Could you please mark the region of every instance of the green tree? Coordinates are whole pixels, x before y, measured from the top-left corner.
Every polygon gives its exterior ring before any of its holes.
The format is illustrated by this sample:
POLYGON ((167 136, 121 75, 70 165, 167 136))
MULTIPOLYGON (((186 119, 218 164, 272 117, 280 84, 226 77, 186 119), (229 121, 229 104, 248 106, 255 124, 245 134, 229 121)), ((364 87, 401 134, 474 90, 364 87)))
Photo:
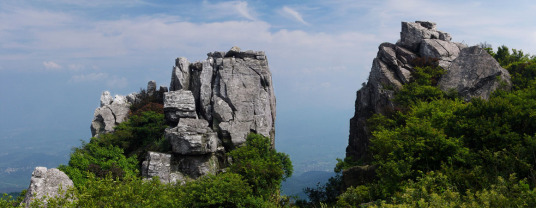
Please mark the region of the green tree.
POLYGON ((75 148, 71 155, 68 165, 60 165, 59 169, 66 173, 73 181, 76 187, 81 187, 85 185, 90 174, 103 178, 110 173, 113 178, 120 178, 134 176, 138 174, 138 168, 135 156, 127 158, 123 153, 122 149, 116 146, 109 145, 101 146, 95 142, 88 143, 83 143, 81 148, 75 148))
POLYGON ((258 134, 248 134, 245 145, 229 152, 228 155, 233 159, 229 167, 229 171, 235 173, 240 174, 251 187, 255 196, 259 196, 265 199, 271 199, 278 198, 280 185, 281 182, 292 175, 293 169, 290 159, 287 154, 278 152, 271 146, 270 139, 258 134))

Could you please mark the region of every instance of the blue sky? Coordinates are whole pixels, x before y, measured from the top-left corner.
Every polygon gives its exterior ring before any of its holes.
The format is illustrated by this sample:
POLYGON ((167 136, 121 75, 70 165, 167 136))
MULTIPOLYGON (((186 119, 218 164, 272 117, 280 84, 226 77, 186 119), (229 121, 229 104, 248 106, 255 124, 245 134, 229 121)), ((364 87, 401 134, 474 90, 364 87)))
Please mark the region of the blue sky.
POLYGON ((366 80, 379 43, 399 40, 400 21, 428 20, 436 22, 439 30, 450 33, 455 41, 473 45, 484 41, 496 47, 503 44, 536 55, 536 4, 531 1, 435 1, 413 0, 362 1, 358 0, 214 1, 155 1, 95 0, 91 1, 65 0, 42 0, 38 1, 0 1, 0 143, 0 157, 16 152, 41 153, 67 155, 71 147, 90 137, 89 126, 102 91, 109 90, 113 94, 127 94, 145 87, 148 80, 156 80, 158 85, 169 85, 174 59, 181 56, 193 61, 206 59, 206 52, 229 50, 233 45, 246 49, 266 51, 272 74, 277 99, 276 142, 278 150, 289 153, 299 170, 332 169, 336 157, 344 157, 348 133, 348 121, 353 114, 355 93, 366 80), (325 164, 320 167, 311 167, 307 164, 325 164))

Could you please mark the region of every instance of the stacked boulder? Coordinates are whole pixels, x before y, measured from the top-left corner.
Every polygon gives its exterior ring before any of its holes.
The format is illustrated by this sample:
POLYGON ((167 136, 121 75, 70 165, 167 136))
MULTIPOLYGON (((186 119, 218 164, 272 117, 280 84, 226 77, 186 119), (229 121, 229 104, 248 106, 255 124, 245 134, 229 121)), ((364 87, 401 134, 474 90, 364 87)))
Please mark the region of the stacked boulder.
MULTIPOLYGON (((393 101, 395 92, 400 89, 411 80, 411 74, 414 69, 414 61, 419 59, 424 60, 437 60, 439 66, 446 70, 446 74, 441 77, 438 83, 440 89, 444 91, 456 90, 461 97, 468 101, 473 97, 488 98, 492 92, 500 87, 510 88, 511 84, 509 73, 504 69, 484 50, 477 46, 469 47, 461 43, 451 42, 451 36, 447 33, 436 30, 436 23, 421 21, 414 22, 402 22, 402 30, 400 34, 400 39, 396 44, 382 43, 376 57, 373 61, 368 81, 357 93, 354 116, 350 121, 350 128, 349 143, 346 150, 346 156, 361 161, 368 162, 372 159, 367 152, 369 143, 370 133, 365 122, 374 114, 385 114, 394 110, 396 105, 393 101)), ((353 168, 357 174, 363 170, 353 168)), ((343 173, 346 177, 353 173, 343 173)), ((375 168, 367 167, 370 171, 375 168)))
POLYGON ((224 153, 244 144, 247 136, 251 132, 261 134, 270 138, 273 146, 275 135, 275 99, 270 72, 265 54, 261 51, 247 51, 243 52, 237 47, 233 47, 230 51, 209 53, 204 61, 191 63, 185 58, 177 58, 173 70, 169 92, 164 93, 164 110, 166 120, 171 127, 165 130, 165 137, 172 145, 172 154, 150 152, 142 165, 142 176, 149 178, 157 175, 163 182, 180 182, 220 171, 226 166, 227 160, 224 153))

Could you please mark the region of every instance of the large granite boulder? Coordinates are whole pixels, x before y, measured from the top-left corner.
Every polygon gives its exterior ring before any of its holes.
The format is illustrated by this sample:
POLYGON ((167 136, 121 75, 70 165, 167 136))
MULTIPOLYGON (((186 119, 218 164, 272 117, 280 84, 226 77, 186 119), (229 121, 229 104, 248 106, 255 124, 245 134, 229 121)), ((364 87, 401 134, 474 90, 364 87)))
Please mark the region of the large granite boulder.
POLYGON ((438 65, 446 70, 446 74, 441 77, 439 83, 440 89, 447 91, 454 89, 458 91, 461 96, 468 100, 473 97, 479 97, 487 99, 494 90, 503 85, 507 88, 511 85, 509 73, 500 67, 498 63, 488 54, 483 50, 477 47, 468 48, 463 44, 451 41, 451 36, 447 33, 436 30, 436 24, 431 22, 417 21, 413 22, 402 22, 402 30, 400 34, 400 39, 396 44, 386 43, 381 43, 376 57, 373 61, 368 81, 356 94, 355 111, 354 117, 350 121, 349 143, 346 150, 346 156, 360 161, 368 162, 372 159, 368 152, 370 132, 367 126, 367 119, 376 113, 387 114, 394 111, 396 106, 393 100, 396 91, 402 88, 404 84, 411 81, 411 74, 414 70, 414 60, 436 60, 438 65))
POLYGON ((459 95, 467 101, 474 97, 479 97, 483 99, 488 99, 492 92, 501 87, 508 89, 511 87, 510 75, 506 69, 502 68, 496 60, 484 50, 476 45, 462 50, 457 58, 449 66, 445 75, 442 76, 438 84, 443 91, 447 91, 453 89, 457 91, 459 95))
POLYGON ((48 198, 52 198, 60 195, 65 193, 69 188, 73 187, 73 183, 71 179, 64 173, 56 168, 48 169, 45 167, 36 167, 32 174, 31 181, 24 199, 20 204, 27 207, 36 200, 42 200, 46 204, 48 198))

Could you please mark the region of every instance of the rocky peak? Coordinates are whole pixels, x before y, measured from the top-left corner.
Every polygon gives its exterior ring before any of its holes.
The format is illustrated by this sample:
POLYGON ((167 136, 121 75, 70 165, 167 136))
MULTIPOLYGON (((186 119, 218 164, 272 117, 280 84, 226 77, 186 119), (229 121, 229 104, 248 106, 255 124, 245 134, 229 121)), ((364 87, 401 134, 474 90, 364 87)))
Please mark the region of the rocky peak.
POLYGON ((172 182, 183 181, 219 171, 227 165, 227 159, 225 153, 238 146, 243 145, 249 132, 258 133, 271 138, 274 145, 275 129, 275 98, 272 85, 271 76, 265 54, 261 51, 242 51, 236 46, 227 52, 208 52, 206 60, 191 63, 187 59, 182 57, 177 59, 173 68, 169 92, 164 93, 164 110, 166 120, 172 127, 166 129, 165 136, 172 146, 172 154, 158 153, 154 152, 148 155, 142 169, 145 177, 159 176, 164 182, 172 182))
MULTIPOLYGON (((93 119, 90 126, 92 137, 97 137, 101 134, 114 132, 114 127, 120 123, 126 120, 129 112, 131 105, 138 102, 138 93, 131 93, 125 96, 121 95, 115 95, 113 99, 109 91, 104 91, 101 96, 100 101, 100 107, 95 110, 93 119)), ((167 92, 167 87, 161 86, 157 91, 156 86, 157 86, 155 81, 149 81, 147 87, 147 94, 152 95, 156 93, 158 96, 162 97, 165 92, 167 92)))
POLYGON ((395 92, 400 89, 411 80, 411 73, 414 67, 412 61, 417 58, 438 60, 438 65, 447 71, 439 80, 439 86, 444 92, 453 89, 458 91, 460 96, 468 101, 473 97, 489 98, 490 94, 503 83, 506 87, 510 86, 510 76, 488 53, 477 47, 468 47, 461 43, 451 42, 451 36, 447 33, 436 30, 436 24, 432 22, 422 21, 415 22, 403 22, 399 40, 396 44, 386 43, 381 43, 376 57, 373 61, 368 83, 356 92, 355 112, 354 116, 350 121, 350 127, 349 144, 346 150, 346 156, 357 160, 368 161, 372 159, 367 155, 370 133, 365 122, 375 113, 383 114, 394 110, 395 106, 393 100, 395 92))
MULTIPOLYGON (((224 153, 244 144, 247 136, 250 132, 258 133, 270 138, 275 147, 275 125, 276 107, 274 91, 272 85, 271 74, 264 51, 243 51, 236 46, 225 52, 218 51, 208 53, 206 60, 191 62, 186 58, 182 57, 177 58, 172 69, 169 91, 163 86, 157 91, 155 81, 149 81, 146 92, 150 95, 155 93, 163 98, 165 118, 170 127, 165 130, 165 137, 170 143, 172 147, 172 154, 165 153, 149 152, 142 166, 142 175, 148 177, 159 176, 163 182, 172 182, 183 181, 219 171, 227 165, 227 159, 224 153)), ((135 93, 126 96, 117 96, 112 100, 110 93, 105 91, 101 97, 101 107, 96 109, 91 128, 93 136, 114 131, 113 127, 125 120, 129 110, 129 106, 138 101, 135 93)))

